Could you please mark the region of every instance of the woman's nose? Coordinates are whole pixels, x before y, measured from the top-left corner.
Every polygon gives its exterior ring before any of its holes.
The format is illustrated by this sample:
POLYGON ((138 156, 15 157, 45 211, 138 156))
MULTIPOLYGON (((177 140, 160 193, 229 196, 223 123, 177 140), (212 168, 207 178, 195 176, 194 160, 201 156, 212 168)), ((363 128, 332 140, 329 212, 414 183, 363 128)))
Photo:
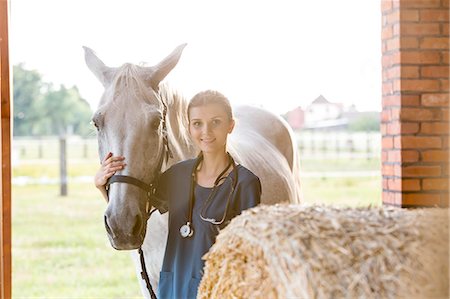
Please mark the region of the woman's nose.
POLYGON ((209 124, 205 124, 203 127, 203 133, 209 133, 211 130, 211 125, 209 124))

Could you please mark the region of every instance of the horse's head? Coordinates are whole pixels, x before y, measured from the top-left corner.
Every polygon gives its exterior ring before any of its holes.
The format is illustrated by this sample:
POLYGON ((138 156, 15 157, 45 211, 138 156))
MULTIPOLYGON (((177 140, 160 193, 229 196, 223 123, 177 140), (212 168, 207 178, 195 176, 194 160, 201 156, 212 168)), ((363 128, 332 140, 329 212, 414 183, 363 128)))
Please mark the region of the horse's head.
POLYGON ((165 154, 164 138, 165 104, 161 100, 158 94, 158 85, 175 66, 179 59, 185 44, 179 46, 169 55, 158 64, 152 67, 146 67, 128 64, 115 68, 108 67, 97 57, 91 49, 85 47, 85 57, 88 67, 101 82, 105 89, 98 108, 93 117, 93 122, 97 129, 99 155, 101 159, 109 152, 124 156, 127 167, 115 175, 125 176, 135 181, 131 182, 122 181, 109 185, 108 190, 109 202, 104 216, 106 229, 112 246, 117 249, 136 249, 142 244, 146 231, 148 190, 137 183, 132 183, 139 181, 149 186, 159 174, 162 160, 165 154))

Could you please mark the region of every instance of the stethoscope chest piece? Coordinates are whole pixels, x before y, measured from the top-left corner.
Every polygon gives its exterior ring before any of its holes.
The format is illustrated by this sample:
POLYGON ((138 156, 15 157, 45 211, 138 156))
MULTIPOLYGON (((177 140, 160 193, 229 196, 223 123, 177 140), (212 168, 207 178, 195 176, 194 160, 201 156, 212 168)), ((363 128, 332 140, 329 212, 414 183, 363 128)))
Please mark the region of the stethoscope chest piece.
POLYGON ((180 229, 180 233, 183 238, 191 237, 193 234, 193 229, 190 225, 190 222, 185 223, 187 224, 182 225, 180 229))

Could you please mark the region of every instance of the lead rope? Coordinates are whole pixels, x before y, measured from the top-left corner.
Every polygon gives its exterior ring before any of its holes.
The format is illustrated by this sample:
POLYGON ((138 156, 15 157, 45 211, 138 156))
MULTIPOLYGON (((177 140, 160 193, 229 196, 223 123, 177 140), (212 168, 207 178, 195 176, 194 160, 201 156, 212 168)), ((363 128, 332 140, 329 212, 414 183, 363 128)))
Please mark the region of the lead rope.
POLYGON ((144 281, 145 281, 147 289, 149 290, 150 295, 151 299, 157 299, 156 295, 150 283, 150 280, 148 276, 146 268, 145 263, 144 255, 141 247, 140 246, 138 250, 140 257, 140 261, 142 270, 141 272, 141 276, 144 281))
MULTIPOLYGON (((163 144, 165 148, 165 161, 167 162, 169 158, 173 158, 173 155, 170 149, 168 139, 167 125, 166 122, 167 106, 162 99, 163 109, 162 127, 163 139, 163 144)), ((151 299, 158 299, 151 285, 147 270, 146 268, 144 255, 141 247, 139 247, 138 252, 140 257, 141 269, 141 277, 145 282, 148 290, 150 294, 151 299)), ((149 212, 148 219, 149 219, 152 213, 157 210, 156 208, 149 212)))
MULTIPOLYGON (((143 252, 142 247, 139 247, 138 252, 140 257, 141 271, 141 278, 145 281, 146 285, 147 288, 150 294, 151 299, 157 299, 157 297, 151 285, 147 270, 146 268, 145 261, 144 253, 143 252)), ((157 210, 156 208, 149 212, 149 219, 151 215, 151 214, 157 210)))

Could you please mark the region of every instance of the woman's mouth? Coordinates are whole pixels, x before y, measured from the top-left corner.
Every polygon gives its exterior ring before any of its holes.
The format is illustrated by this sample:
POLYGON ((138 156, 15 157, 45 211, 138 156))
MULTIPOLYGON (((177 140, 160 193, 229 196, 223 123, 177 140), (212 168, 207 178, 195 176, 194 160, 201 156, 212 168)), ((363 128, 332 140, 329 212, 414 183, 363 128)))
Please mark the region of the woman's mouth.
POLYGON ((211 143, 215 141, 215 138, 204 138, 200 140, 204 143, 211 143))

